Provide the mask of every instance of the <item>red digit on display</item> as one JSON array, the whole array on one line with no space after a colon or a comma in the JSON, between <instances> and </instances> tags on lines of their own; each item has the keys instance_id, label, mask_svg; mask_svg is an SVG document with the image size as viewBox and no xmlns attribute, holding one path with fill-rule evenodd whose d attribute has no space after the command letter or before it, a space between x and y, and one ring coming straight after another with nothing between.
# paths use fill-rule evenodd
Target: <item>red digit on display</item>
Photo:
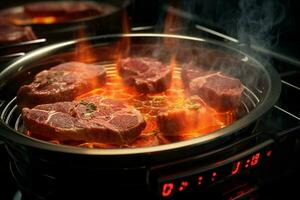
<instances>
[{"instance_id":1,"label":"red digit on display","mask_svg":"<svg viewBox=\"0 0 300 200\"><path fill-rule=\"evenodd\" d=\"M241 164L241 161L237 161L239 162L234 163L231 173L231 175L235 175L235 174L239 173Z\"/></svg>"},{"instance_id":2,"label":"red digit on display","mask_svg":"<svg viewBox=\"0 0 300 200\"><path fill-rule=\"evenodd\" d=\"M252 156L251 162L251 166L254 166L258 164L259 160L261 154L260 153L256 153L256 154Z\"/></svg>"},{"instance_id":3,"label":"red digit on display","mask_svg":"<svg viewBox=\"0 0 300 200\"><path fill-rule=\"evenodd\" d=\"M202 185L202 182L203 178L204 177L200 176L198 178L198 185Z\"/></svg>"},{"instance_id":4,"label":"red digit on display","mask_svg":"<svg viewBox=\"0 0 300 200\"><path fill-rule=\"evenodd\" d=\"M181 192L188 186L188 182L186 181L182 181L180 187L177 189Z\"/></svg>"},{"instance_id":5,"label":"red digit on display","mask_svg":"<svg viewBox=\"0 0 300 200\"><path fill-rule=\"evenodd\" d=\"M248 168L251 161L252 160L248 159L246 161L245 168Z\"/></svg>"},{"instance_id":6,"label":"red digit on display","mask_svg":"<svg viewBox=\"0 0 300 200\"><path fill-rule=\"evenodd\" d=\"M214 172L212 174L211 180L212 182L215 181L217 174L218 173Z\"/></svg>"},{"instance_id":7,"label":"red digit on display","mask_svg":"<svg viewBox=\"0 0 300 200\"><path fill-rule=\"evenodd\" d=\"M267 157L270 157L272 153L272 150L268 150L266 153Z\"/></svg>"},{"instance_id":8,"label":"red digit on display","mask_svg":"<svg viewBox=\"0 0 300 200\"><path fill-rule=\"evenodd\" d=\"M162 195L163 197L167 197L171 195L174 187L174 184L172 183L164 183L162 191Z\"/></svg>"}]
</instances>

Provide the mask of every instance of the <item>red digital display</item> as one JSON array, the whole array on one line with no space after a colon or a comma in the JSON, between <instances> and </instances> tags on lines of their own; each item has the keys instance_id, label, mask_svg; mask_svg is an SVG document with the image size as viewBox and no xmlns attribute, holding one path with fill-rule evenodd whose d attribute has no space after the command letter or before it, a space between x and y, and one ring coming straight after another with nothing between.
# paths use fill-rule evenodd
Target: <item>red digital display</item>
<instances>
[{"instance_id":1,"label":"red digital display","mask_svg":"<svg viewBox=\"0 0 300 200\"><path fill-rule=\"evenodd\" d=\"M174 185L173 183L164 183L162 189L162 193L161 193L163 197L167 197L171 195L173 191Z\"/></svg>"},{"instance_id":2,"label":"red digital display","mask_svg":"<svg viewBox=\"0 0 300 200\"><path fill-rule=\"evenodd\" d=\"M194 175L182 176L184 178L177 178L172 181L162 182L161 189L161 196L167 198L172 196L176 193L181 193L191 189L195 189L200 186L203 187L208 186L212 183L222 179L229 176L232 176L243 173L245 171L255 168L260 165L264 161L270 157L272 153L272 150L268 149L267 150L256 152L252 154L241 159L235 161L235 162L222 165L218 165L217 167L210 170L199 173L195 173Z\"/></svg>"},{"instance_id":3,"label":"red digital display","mask_svg":"<svg viewBox=\"0 0 300 200\"><path fill-rule=\"evenodd\" d=\"M231 173L231 175L234 175L240 172L241 166L241 161L239 161L235 163L234 162L233 167Z\"/></svg>"},{"instance_id":4,"label":"red digital display","mask_svg":"<svg viewBox=\"0 0 300 200\"><path fill-rule=\"evenodd\" d=\"M198 176L198 185L202 185L203 176Z\"/></svg>"},{"instance_id":5,"label":"red digital display","mask_svg":"<svg viewBox=\"0 0 300 200\"><path fill-rule=\"evenodd\" d=\"M217 173L215 172L213 172L211 177L211 181L214 182L217 176Z\"/></svg>"},{"instance_id":6,"label":"red digital display","mask_svg":"<svg viewBox=\"0 0 300 200\"><path fill-rule=\"evenodd\" d=\"M256 153L256 154L252 156L251 161L250 165L251 163L251 166L254 166L258 164L260 157L261 154L260 153Z\"/></svg>"},{"instance_id":7,"label":"red digital display","mask_svg":"<svg viewBox=\"0 0 300 200\"><path fill-rule=\"evenodd\" d=\"M188 188L189 183L186 181L181 181L180 187L177 189L181 192L184 191L187 186Z\"/></svg>"},{"instance_id":8,"label":"red digital display","mask_svg":"<svg viewBox=\"0 0 300 200\"><path fill-rule=\"evenodd\" d=\"M247 159L245 162L245 168L248 168L250 165L251 159Z\"/></svg>"},{"instance_id":9,"label":"red digital display","mask_svg":"<svg viewBox=\"0 0 300 200\"><path fill-rule=\"evenodd\" d=\"M272 150L268 150L266 153L266 156L269 157L271 156L272 152Z\"/></svg>"}]
</instances>

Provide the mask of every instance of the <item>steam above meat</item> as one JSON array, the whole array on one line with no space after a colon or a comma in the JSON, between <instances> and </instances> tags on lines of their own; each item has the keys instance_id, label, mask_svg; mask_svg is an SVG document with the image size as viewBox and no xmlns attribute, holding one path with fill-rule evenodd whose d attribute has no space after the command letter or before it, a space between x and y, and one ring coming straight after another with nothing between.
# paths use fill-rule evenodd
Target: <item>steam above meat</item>
<instances>
[{"instance_id":1,"label":"steam above meat","mask_svg":"<svg viewBox=\"0 0 300 200\"><path fill-rule=\"evenodd\" d=\"M64 101L71 101L77 96L91 90L104 84L106 79L106 72L104 67L98 65L81 63L79 62L70 62L61 64L39 73L34 77L34 81L28 85L23 85L19 90L17 94L17 102L19 107L28 107L30 108L40 104L50 103Z\"/></svg>"},{"instance_id":2,"label":"steam above meat","mask_svg":"<svg viewBox=\"0 0 300 200\"><path fill-rule=\"evenodd\" d=\"M172 75L172 70L170 66L163 64L159 61L155 59L144 57L137 57L133 58L127 57L129 58L122 59L118 64L119 73L122 78L126 84L134 88L138 91L142 93L154 93L161 92L165 90L170 87L171 83Z\"/></svg>"},{"instance_id":3,"label":"steam above meat","mask_svg":"<svg viewBox=\"0 0 300 200\"><path fill-rule=\"evenodd\" d=\"M50 104L39 105L31 109L23 107L22 114L25 126L31 133L39 136L60 141L72 141L95 142L117 145L122 145L131 143L133 141L140 135L146 124L142 116L138 110L128 106L121 102L113 99L106 98L99 96L92 96L87 98L71 102L61 102Z\"/></svg>"},{"instance_id":4,"label":"steam above meat","mask_svg":"<svg viewBox=\"0 0 300 200\"><path fill-rule=\"evenodd\" d=\"M240 80L229 76L224 74L220 72L206 71L201 68L193 67L188 67L183 70L181 76L191 95L197 95L208 105L216 110L220 112L224 112L235 109L240 105L241 101L241 96L244 88Z\"/></svg>"}]
</instances>

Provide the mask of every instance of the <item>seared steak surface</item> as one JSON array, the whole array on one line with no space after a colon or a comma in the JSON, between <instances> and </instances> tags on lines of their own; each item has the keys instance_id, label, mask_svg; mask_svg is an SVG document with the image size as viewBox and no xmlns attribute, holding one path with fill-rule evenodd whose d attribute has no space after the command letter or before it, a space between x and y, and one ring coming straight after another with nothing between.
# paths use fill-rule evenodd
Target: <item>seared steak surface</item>
<instances>
[{"instance_id":1,"label":"seared steak surface","mask_svg":"<svg viewBox=\"0 0 300 200\"><path fill-rule=\"evenodd\" d=\"M145 93L154 93L161 92L165 90L170 87L171 83L172 75L172 71L170 66L166 65L155 59L146 57L130 57L123 59L118 63L118 67L120 75L123 79L126 84L130 86L135 88L138 92Z\"/></svg>"},{"instance_id":2,"label":"seared steak surface","mask_svg":"<svg viewBox=\"0 0 300 200\"><path fill-rule=\"evenodd\" d=\"M223 112L235 109L237 107L238 107L241 101L241 96L244 89L242 84L240 80L235 78L230 77L218 72L219 73L214 73L199 77L192 80L189 84L189 89L191 94L200 96L209 106L220 112Z\"/></svg>"},{"instance_id":3,"label":"seared steak surface","mask_svg":"<svg viewBox=\"0 0 300 200\"><path fill-rule=\"evenodd\" d=\"M19 107L28 107L30 108L40 104L50 103L64 101L72 101L75 97L80 95L104 84L106 77L106 72L104 67L102 66L92 64L88 64L77 62L69 62L62 64L58 65L47 70L42 71L35 76L33 82L28 85L24 85L18 90L17 97L17 103Z\"/></svg>"},{"instance_id":4,"label":"seared steak surface","mask_svg":"<svg viewBox=\"0 0 300 200\"><path fill-rule=\"evenodd\" d=\"M169 103L169 105L163 108L161 108L159 113L157 117L157 123L160 130L164 135L169 136L176 136L182 134L183 132L187 132L194 131L198 129L202 123L201 124L201 120L202 115L205 111L202 103L199 97L195 96L185 100L179 99Z\"/></svg>"},{"instance_id":5,"label":"seared steak surface","mask_svg":"<svg viewBox=\"0 0 300 200\"><path fill-rule=\"evenodd\" d=\"M35 135L50 139L53 139L61 141L70 141L95 142L118 145L128 144L135 140L140 135L146 124L140 112L134 108L130 107L119 101L103 97L96 95L98 96L91 96L80 100L69 102L59 102L51 104L47 104L39 105L31 109L27 108L22 108L22 115L26 129Z\"/></svg>"},{"instance_id":6,"label":"seared steak surface","mask_svg":"<svg viewBox=\"0 0 300 200\"><path fill-rule=\"evenodd\" d=\"M202 66L197 67L189 64L182 67L181 76L182 80L190 95L198 95L206 104L214 109L219 112L224 112L228 111L233 110L239 106L241 102L241 96L244 88L240 80L235 78L228 75L223 74L222 72L218 72L206 69Z\"/></svg>"}]
</instances>

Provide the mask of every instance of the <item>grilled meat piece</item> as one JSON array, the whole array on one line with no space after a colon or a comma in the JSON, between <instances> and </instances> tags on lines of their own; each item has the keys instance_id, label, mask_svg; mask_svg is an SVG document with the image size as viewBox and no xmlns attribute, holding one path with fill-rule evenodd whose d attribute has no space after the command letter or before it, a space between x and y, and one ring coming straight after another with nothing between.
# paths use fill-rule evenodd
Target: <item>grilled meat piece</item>
<instances>
[{"instance_id":1,"label":"grilled meat piece","mask_svg":"<svg viewBox=\"0 0 300 200\"><path fill-rule=\"evenodd\" d=\"M7 23L2 23L0 20L0 44L7 44L5 45L21 42L32 40L38 39L37 38L34 33L30 27L24 27L12 25Z\"/></svg>"},{"instance_id":2,"label":"grilled meat piece","mask_svg":"<svg viewBox=\"0 0 300 200\"><path fill-rule=\"evenodd\" d=\"M146 57L137 57L133 58L129 57L121 60L118 64L118 68L120 76L121 76L126 84L132 87L136 88L136 90L142 93L154 93L161 92L169 88L171 84L172 74L172 70L170 66L163 64L158 60Z\"/></svg>"},{"instance_id":3,"label":"grilled meat piece","mask_svg":"<svg viewBox=\"0 0 300 200\"><path fill-rule=\"evenodd\" d=\"M190 64L187 64L182 66L181 77L181 78L183 82L185 87L188 87L191 80L193 80L195 78L207 75L208 74L213 73L212 71L206 70L202 67L204 66L199 66L197 67Z\"/></svg>"},{"instance_id":4,"label":"grilled meat piece","mask_svg":"<svg viewBox=\"0 0 300 200\"><path fill-rule=\"evenodd\" d=\"M46 1L44 2L40 2L30 3L24 6L24 12L27 16L34 17L50 17L48 16L54 17L70 19L76 19L84 17L88 17L98 15L102 13L103 12L101 6L94 2L79 2L73 1L75 2L63 1L59 2L55 1Z\"/></svg>"},{"instance_id":5,"label":"grilled meat piece","mask_svg":"<svg viewBox=\"0 0 300 200\"><path fill-rule=\"evenodd\" d=\"M214 73L196 78L192 80L189 84L189 90L192 95L197 95L203 99L209 106L220 112L225 112L231 110L233 110L238 107L241 101L241 96L244 88L240 80L232 77L227 76L219 72L218 73Z\"/></svg>"},{"instance_id":6,"label":"grilled meat piece","mask_svg":"<svg viewBox=\"0 0 300 200\"><path fill-rule=\"evenodd\" d=\"M182 70L181 75L182 80L185 86L188 90L191 95L197 95L208 105L214 109L219 112L224 112L228 111L233 110L240 104L241 100L241 96L244 88L240 80L229 76L222 73L206 69L202 66L198 67L188 64L188 65L183 66Z\"/></svg>"},{"instance_id":7,"label":"grilled meat piece","mask_svg":"<svg viewBox=\"0 0 300 200\"><path fill-rule=\"evenodd\" d=\"M22 113L24 124L27 130L34 135L39 135L45 138L54 139L60 141L74 141L108 143L106 144L121 145L128 144L132 142L140 135L146 124L140 112L134 108L130 107L119 101L97 95L70 102L59 102L51 104L47 104L39 105L31 109L27 108L22 108Z\"/></svg>"},{"instance_id":8,"label":"grilled meat piece","mask_svg":"<svg viewBox=\"0 0 300 200\"><path fill-rule=\"evenodd\" d=\"M204 111L204 108L199 97L191 97L193 98L182 100L184 99L178 99L173 102L169 102L169 105L161 109L157 117L157 123L160 130L162 132L167 136L172 136L181 134L184 132L189 132L195 130L199 127L201 121L201 115Z\"/></svg>"},{"instance_id":9,"label":"grilled meat piece","mask_svg":"<svg viewBox=\"0 0 300 200\"><path fill-rule=\"evenodd\" d=\"M104 67L102 66L92 64L88 64L77 62L70 62L61 64L39 73L35 76L34 80L31 84L27 85L23 85L18 91L17 96L17 103L20 108L27 107L31 108L37 105L41 104L52 103L62 101L72 101L75 97L80 95L104 84L106 77L106 72Z\"/></svg>"}]
</instances>

